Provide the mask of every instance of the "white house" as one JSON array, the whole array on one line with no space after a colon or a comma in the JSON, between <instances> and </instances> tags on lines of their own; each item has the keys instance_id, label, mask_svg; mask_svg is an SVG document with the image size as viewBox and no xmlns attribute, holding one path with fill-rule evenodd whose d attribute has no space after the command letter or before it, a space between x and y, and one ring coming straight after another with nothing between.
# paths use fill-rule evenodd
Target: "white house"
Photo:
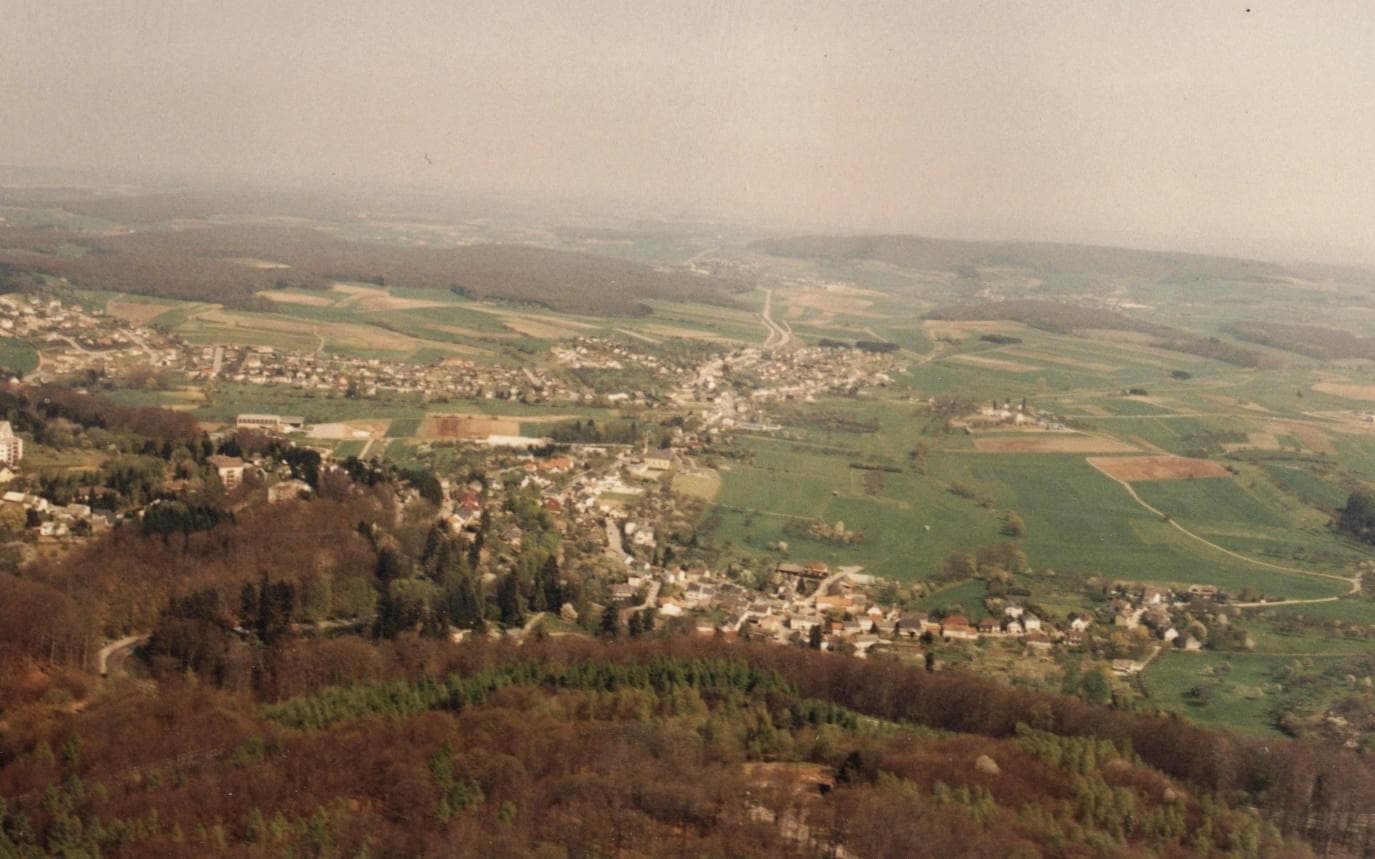
<instances>
[{"instance_id":1,"label":"white house","mask_svg":"<svg viewBox=\"0 0 1375 859\"><path fill-rule=\"evenodd\" d=\"M0 421L0 463L13 466L23 457L23 441L15 435L9 421Z\"/></svg>"}]
</instances>

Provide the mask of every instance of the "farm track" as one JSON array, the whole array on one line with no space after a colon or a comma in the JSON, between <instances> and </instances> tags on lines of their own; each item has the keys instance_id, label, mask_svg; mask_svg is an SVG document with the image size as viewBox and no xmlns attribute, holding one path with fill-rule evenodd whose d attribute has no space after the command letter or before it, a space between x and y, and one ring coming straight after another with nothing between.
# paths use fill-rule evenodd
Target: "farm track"
<instances>
[{"instance_id":1,"label":"farm track","mask_svg":"<svg viewBox=\"0 0 1375 859\"><path fill-rule=\"evenodd\" d=\"M1281 565L1249 557L1216 544L1189 530L1163 512L1142 499L1130 483L1100 472L1123 487L1132 499L1143 508L1151 512L1188 537L1216 551L1246 563L1271 569L1292 575L1297 575L1343 582L1351 586L1346 594L1330 597L1269 601L1233 602L1229 604L1239 608L1266 607L1334 602L1360 592L1362 579L1359 574L1348 577Z\"/></svg>"}]
</instances>

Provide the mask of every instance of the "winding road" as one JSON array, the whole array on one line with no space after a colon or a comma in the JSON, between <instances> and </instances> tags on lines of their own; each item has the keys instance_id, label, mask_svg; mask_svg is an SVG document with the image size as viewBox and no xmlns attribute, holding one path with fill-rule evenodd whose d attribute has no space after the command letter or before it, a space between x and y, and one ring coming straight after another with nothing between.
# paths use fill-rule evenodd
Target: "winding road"
<instances>
[{"instance_id":1,"label":"winding road","mask_svg":"<svg viewBox=\"0 0 1375 859\"><path fill-rule=\"evenodd\" d=\"M1349 577L1286 566L1252 558L1221 546L1187 529L1164 512L1144 501L1129 483L1100 470L1102 474L1122 486L1137 504L1154 514L1186 536L1216 551L1246 563L1279 571L1288 574L1339 581L1349 585L1349 590L1343 595L1329 597L1267 601L1231 602L1232 606L1240 608L1265 607L1312 604L1332 602L1359 593L1361 589L1361 577L1359 573Z\"/></svg>"},{"instance_id":2,"label":"winding road","mask_svg":"<svg viewBox=\"0 0 1375 859\"><path fill-rule=\"evenodd\" d=\"M126 674L125 664L135 649L148 641L150 637L148 634L139 634L125 637L110 643L103 647L97 652L96 661L98 672L102 677L120 677Z\"/></svg>"}]
</instances>

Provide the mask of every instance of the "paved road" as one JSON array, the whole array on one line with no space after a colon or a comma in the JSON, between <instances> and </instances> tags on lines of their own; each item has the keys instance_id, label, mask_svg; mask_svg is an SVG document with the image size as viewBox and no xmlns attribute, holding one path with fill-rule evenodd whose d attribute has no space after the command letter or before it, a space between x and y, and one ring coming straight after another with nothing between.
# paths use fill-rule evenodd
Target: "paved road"
<instances>
[{"instance_id":1,"label":"paved road","mask_svg":"<svg viewBox=\"0 0 1375 859\"><path fill-rule=\"evenodd\" d=\"M639 605L625 607L620 610L619 617L622 625L628 625L632 615L655 607L657 602L657 597L661 587L661 583L656 580L651 582L645 598Z\"/></svg>"},{"instance_id":2,"label":"paved road","mask_svg":"<svg viewBox=\"0 0 1375 859\"><path fill-rule=\"evenodd\" d=\"M661 588L661 583L657 580L653 580L642 603L631 608L635 611L642 611L646 609L655 607L657 603L657 597Z\"/></svg>"},{"instance_id":3,"label":"paved road","mask_svg":"<svg viewBox=\"0 0 1375 859\"><path fill-rule=\"evenodd\" d=\"M818 586L811 596L810 603L815 606L817 597L828 595L829 590L833 584L849 575L853 570L848 568L834 572L819 582Z\"/></svg>"},{"instance_id":4,"label":"paved road","mask_svg":"<svg viewBox=\"0 0 1375 859\"><path fill-rule=\"evenodd\" d=\"M775 322L771 315L773 289L765 289L766 298L761 315L761 319L769 332L764 345L764 349L777 349L787 345L792 340L792 332L786 322L782 323Z\"/></svg>"},{"instance_id":5,"label":"paved road","mask_svg":"<svg viewBox=\"0 0 1375 859\"><path fill-rule=\"evenodd\" d=\"M605 525L608 542L608 554L613 558L628 566L632 559L630 555L625 552L619 527L614 519L608 517L605 521Z\"/></svg>"}]
</instances>

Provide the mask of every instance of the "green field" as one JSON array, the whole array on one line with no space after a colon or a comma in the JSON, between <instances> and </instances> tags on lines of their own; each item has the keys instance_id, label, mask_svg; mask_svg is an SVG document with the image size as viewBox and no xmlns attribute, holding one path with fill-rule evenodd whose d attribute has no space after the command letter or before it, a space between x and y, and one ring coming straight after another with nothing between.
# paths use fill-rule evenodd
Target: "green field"
<instances>
[{"instance_id":1,"label":"green field","mask_svg":"<svg viewBox=\"0 0 1375 859\"><path fill-rule=\"evenodd\" d=\"M1181 524L1208 540L1245 555L1284 565L1304 564L1320 571L1342 571L1360 558L1360 554L1334 541L1325 521L1304 529L1295 522L1306 511L1296 503L1293 510L1280 510L1234 479L1215 478L1211 479L1142 482L1135 485L1136 491L1146 502L1170 515Z\"/></svg>"},{"instance_id":2,"label":"green field","mask_svg":"<svg viewBox=\"0 0 1375 859\"><path fill-rule=\"evenodd\" d=\"M26 342L15 338L3 337L0 341L0 369L26 374L37 368L39 364L39 356L36 350Z\"/></svg>"},{"instance_id":3,"label":"green field","mask_svg":"<svg viewBox=\"0 0 1375 859\"><path fill-rule=\"evenodd\" d=\"M387 438L402 438L414 436L420 425L422 420L421 418L398 418L391 421L386 434Z\"/></svg>"},{"instance_id":4,"label":"green field","mask_svg":"<svg viewBox=\"0 0 1375 859\"><path fill-rule=\"evenodd\" d=\"M945 449L930 454L926 477L905 469L883 475L883 489L876 495L865 494L864 471L849 466L853 461L878 458L900 463L899 449L913 440L900 433L812 433L802 433L806 441L756 437L740 442L752 454L747 463L722 468L723 487L717 500L718 539L759 553L783 539L793 556L864 565L870 572L902 579L925 578L951 551L966 551L1001 539L999 510L1014 510L1026 521L1027 534L1021 541L1034 566L1121 579L1172 584L1213 583L1235 592L1248 587L1272 596L1308 598L1338 595L1346 589L1340 582L1292 574L1230 556L1192 539L1134 502L1121 486L1091 467L1082 456L1050 454L990 454ZM1180 524L1210 540L1259 561L1339 571L1356 556L1325 531L1303 526L1300 509L1287 510L1227 479L1159 481L1136 484L1144 499L1171 513ZM859 545L837 545L787 533L787 523L816 519L844 522L848 529L864 531ZM947 491L952 482L966 483L993 501L991 510ZM871 404L853 414L869 416L876 407Z\"/></svg>"},{"instance_id":5,"label":"green field","mask_svg":"<svg viewBox=\"0 0 1375 859\"><path fill-rule=\"evenodd\" d=\"M1281 733L1275 723L1275 710L1283 690L1276 673L1295 660L1293 655L1165 652L1154 661L1141 676L1142 687L1153 704L1205 724L1228 728L1242 734L1276 736ZM1318 671L1341 660L1341 655L1314 655L1302 657Z\"/></svg>"},{"instance_id":6,"label":"green field","mask_svg":"<svg viewBox=\"0 0 1375 859\"><path fill-rule=\"evenodd\" d=\"M334 455L341 460L350 457L357 457L361 455L368 445L368 442L363 440L347 440L337 444L334 450Z\"/></svg>"},{"instance_id":7,"label":"green field","mask_svg":"<svg viewBox=\"0 0 1375 859\"><path fill-rule=\"evenodd\" d=\"M946 610L958 607L971 622L975 622L989 615L983 603L987 590L986 584L980 580L967 580L946 588L934 591L919 601L921 606L925 610Z\"/></svg>"}]
</instances>

